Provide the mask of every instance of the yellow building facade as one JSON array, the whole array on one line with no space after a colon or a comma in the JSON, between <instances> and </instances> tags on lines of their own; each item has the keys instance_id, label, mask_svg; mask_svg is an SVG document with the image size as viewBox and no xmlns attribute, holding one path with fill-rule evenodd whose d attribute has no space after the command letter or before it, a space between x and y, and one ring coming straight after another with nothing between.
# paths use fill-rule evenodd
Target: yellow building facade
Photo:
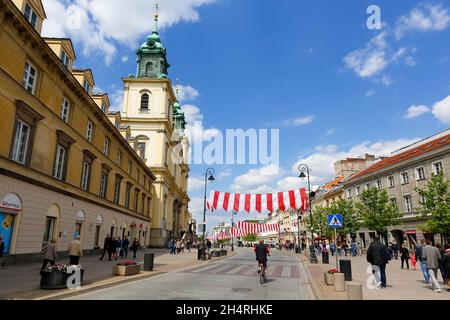
<instances>
[{"instance_id":1,"label":"yellow building facade","mask_svg":"<svg viewBox=\"0 0 450 320\"><path fill-rule=\"evenodd\" d=\"M107 235L137 238L144 247L150 245L150 232L154 207L154 182L157 178L141 157L128 142L131 129L112 122L117 118L109 113L109 100L107 94L92 94L95 84L92 69L73 69L75 54L70 39L42 38L40 34L45 14L41 1L21 0L0 0L0 219L1 225L0 234L5 242L5 252L11 260L23 261L37 258L43 244L54 238L60 251L66 251L69 242L75 235L80 234L84 250L89 251L103 245L103 238Z\"/></svg>"}]
</instances>

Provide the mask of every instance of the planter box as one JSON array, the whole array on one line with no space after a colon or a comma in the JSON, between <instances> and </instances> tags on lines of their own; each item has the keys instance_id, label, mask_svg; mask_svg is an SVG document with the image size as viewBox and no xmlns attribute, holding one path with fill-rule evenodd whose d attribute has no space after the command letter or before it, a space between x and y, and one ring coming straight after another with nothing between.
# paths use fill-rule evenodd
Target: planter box
<instances>
[{"instance_id":1,"label":"planter box","mask_svg":"<svg viewBox=\"0 0 450 320\"><path fill-rule=\"evenodd\" d=\"M211 258L211 254L210 253L206 253L206 254L201 256L201 259L204 260L210 260Z\"/></svg>"},{"instance_id":2,"label":"planter box","mask_svg":"<svg viewBox=\"0 0 450 320\"><path fill-rule=\"evenodd\" d=\"M126 276L138 274L140 273L141 266L139 265L135 265L123 266L117 265L113 267L113 274L116 275Z\"/></svg>"},{"instance_id":3,"label":"planter box","mask_svg":"<svg viewBox=\"0 0 450 320\"><path fill-rule=\"evenodd\" d=\"M326 272L324 272L324 280L327 285L333 285L334 283L333 278L334 280L333 274Z\"/></svg>"},{"instance_id":4,"label":"planter box","mask_svg":"<svg viewBox=\"0 0 450 320\"><path fill-rule=\"evenodd\" d=\"M75 273L75 271L74 271L70 274L67 273L63 271L53 271L49 272L44 270L41 274L40 288L43 289L51 290L60 289L67 289L67 281L69 277ZM81 285L83 282L84 273L84 269L83 268L80 273L81 277Z\"/></svg>"}]
</instances>

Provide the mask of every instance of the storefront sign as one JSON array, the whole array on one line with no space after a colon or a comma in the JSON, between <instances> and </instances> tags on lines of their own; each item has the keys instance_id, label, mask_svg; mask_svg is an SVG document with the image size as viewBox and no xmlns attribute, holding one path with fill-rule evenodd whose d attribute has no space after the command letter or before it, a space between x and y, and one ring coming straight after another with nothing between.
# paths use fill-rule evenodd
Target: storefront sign
<instances>
[{"instance_id":1,"label":"storefront sign","mask_svg":"<svg viewBox=\"0 0 450 320\"><path fill-rule=\"evenodd\" d=\"M22 209L22 205L20 200L18 196L15 194L10 193L10 194L5 195L0 203L0 209L4 209L17 211L21 211Z\"/></svg>"},{"instance_id":2,"label":"storefront sign","mask_svg":"<svg viewBox=\"0 0 450 320\"><path fill-rule=\"evenodd\" d=\"M407 229L406 234L416 234L416 230L408 230Z\"/></svg>"}]
</instances>

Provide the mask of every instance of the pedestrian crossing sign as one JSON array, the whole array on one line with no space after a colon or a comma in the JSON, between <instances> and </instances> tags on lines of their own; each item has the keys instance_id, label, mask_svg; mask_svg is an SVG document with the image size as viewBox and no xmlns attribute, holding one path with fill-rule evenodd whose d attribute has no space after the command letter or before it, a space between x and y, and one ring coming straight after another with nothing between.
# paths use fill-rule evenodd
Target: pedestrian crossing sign
<instances>
[{"instance_id":1,"label":"pedestrian crossing sign","mask_svg":"<svg viewBox=\"0 0 450 320\"><path fill-rule=\"evenodd\" d=\"M343 222L342 215L340 214L329 214L328 217L328 226L331 228L343 228Z\"/></svg>"}]
</instances>

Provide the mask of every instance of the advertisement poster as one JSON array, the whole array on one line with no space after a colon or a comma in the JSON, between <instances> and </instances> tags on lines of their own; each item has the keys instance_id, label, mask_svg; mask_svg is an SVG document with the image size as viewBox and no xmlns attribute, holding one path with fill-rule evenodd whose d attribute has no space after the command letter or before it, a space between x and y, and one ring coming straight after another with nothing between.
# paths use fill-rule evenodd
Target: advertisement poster
<instances>
[{"instance_id":1,"label":"advertisement poster","mask_svg":"<svg viewBox=\"0 0 450 320\"><path fill-rule=\"evenodd\" d=\"M0 235L3 239L5 247L4 252L4 254L8 254L10 249L10 245L12 240L13 231L14 223L14 215L9 214L1 212L0 213Z\"/></svg>"}]
</instances>

